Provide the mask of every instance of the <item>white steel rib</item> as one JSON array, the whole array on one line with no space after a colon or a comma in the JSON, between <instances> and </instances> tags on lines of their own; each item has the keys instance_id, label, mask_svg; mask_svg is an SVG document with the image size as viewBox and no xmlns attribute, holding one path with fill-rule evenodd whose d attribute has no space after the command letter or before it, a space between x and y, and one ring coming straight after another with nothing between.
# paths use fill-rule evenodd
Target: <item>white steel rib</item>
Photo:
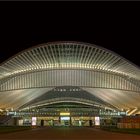
<instances>
[{"instance_id":1,"label":"white steel rib","mask_svg":"<svg viewBox=\"0 0 140 140\"><path fill-rule=\"evenodd\" d=\"M140 68L134 64L130 62L124 58L113 52L104 48L91 44L79 42L65 41L59 42L52 42L36 46L23 51L19 53L0 64L0 108L17 108L21 106L29 100L27 100L28 96L31 100L56 87L63 86L74 86L79 87L85 90L101 99L102 99L118 108L130 109L135 107L140 108Z\"/></svg>"}]
</instances>

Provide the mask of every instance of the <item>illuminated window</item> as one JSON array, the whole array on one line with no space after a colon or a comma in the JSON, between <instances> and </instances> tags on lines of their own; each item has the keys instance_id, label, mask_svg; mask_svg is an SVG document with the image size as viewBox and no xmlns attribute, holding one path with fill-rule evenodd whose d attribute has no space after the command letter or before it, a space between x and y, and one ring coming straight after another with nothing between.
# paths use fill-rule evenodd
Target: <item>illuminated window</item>
<instances>
[{"instance_id":1,"label":"illuminated window","mask_svg":"<svg viewBox=\"0 0 140 140\"><path fill-rule=\"evenodd\" d=\"M69 116L71 114L68 112L60 112L60 116Z\"/></svg>"}]
</instances>

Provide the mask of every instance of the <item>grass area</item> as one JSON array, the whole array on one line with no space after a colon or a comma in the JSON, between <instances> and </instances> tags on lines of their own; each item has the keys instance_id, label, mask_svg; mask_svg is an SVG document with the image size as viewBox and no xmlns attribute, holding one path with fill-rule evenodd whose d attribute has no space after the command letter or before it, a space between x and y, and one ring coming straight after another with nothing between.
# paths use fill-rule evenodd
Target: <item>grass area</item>
<instances>
[{"instance_id":1,"label":"grass area","mask_svg":"<svg viewBox=\"0 0 140 140\"><path fill-rule=\"evenodd\" d=\"M31 126L0 126L0 133L9 133L19 131L27 130L32 129Z\"/></svg>"},{"instance_id":2,"label":"grass area","mask_svg":"<svg viewBox=\"0 0 140 140\"><path fill-rule=\"evenodd\" d=\"M113 128L109 127L102 127L104 128L100 128L107 131L116 132L122 133L135 134L140 135L140 128L136 129L132 128L119 128L111 127Z\"/></svg>"}]
</instances>

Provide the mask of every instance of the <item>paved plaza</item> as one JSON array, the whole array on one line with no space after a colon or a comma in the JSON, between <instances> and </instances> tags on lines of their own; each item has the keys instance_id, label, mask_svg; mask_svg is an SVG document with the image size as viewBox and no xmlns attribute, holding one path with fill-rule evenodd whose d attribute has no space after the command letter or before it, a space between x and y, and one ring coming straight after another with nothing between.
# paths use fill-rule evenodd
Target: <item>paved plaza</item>
<instances>
[{"instance_id":1,"label":"paved plaza","mask_svg":"<svg viewBox=\"0 0 140 140\"><path fill-rule=\"evenodd\" d=\"M35 128L35 129L18 132L9 133L4 134L0 134L0 139L3 140L11 139L14 140L28 140L32 139L37 140L73 140L140 140L140 135L127 134L117 133L105 131L99 129L91 128L71 128L67 127L49 128L43 127L45 128Z\"/></svg>"}]
</instances>

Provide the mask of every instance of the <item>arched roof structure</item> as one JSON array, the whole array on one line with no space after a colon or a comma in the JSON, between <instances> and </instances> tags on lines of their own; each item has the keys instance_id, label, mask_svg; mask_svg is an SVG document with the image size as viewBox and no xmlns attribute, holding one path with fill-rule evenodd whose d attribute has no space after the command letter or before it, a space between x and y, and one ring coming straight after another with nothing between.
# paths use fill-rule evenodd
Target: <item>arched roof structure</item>
<instances>
[{"instance_id":1,"label":"arched roof structure","mask_svg":"<svg viewBox=\"0 0 140 140\"><path fill-rule=\"evenodd\" d=\"M119 109L123 109L130 110L135 108L139 109L140 105L140 68L117 54L111 51L96 45L85 43L68 41L62 42L52 42L44 44L39 45L23 51L17 54L0 65L0 108L8 108L12 107L17 109L28 102L42 95L56 87L63 86L75 86L80 88L101 99Z\"/></svg>"}]
</instances>

